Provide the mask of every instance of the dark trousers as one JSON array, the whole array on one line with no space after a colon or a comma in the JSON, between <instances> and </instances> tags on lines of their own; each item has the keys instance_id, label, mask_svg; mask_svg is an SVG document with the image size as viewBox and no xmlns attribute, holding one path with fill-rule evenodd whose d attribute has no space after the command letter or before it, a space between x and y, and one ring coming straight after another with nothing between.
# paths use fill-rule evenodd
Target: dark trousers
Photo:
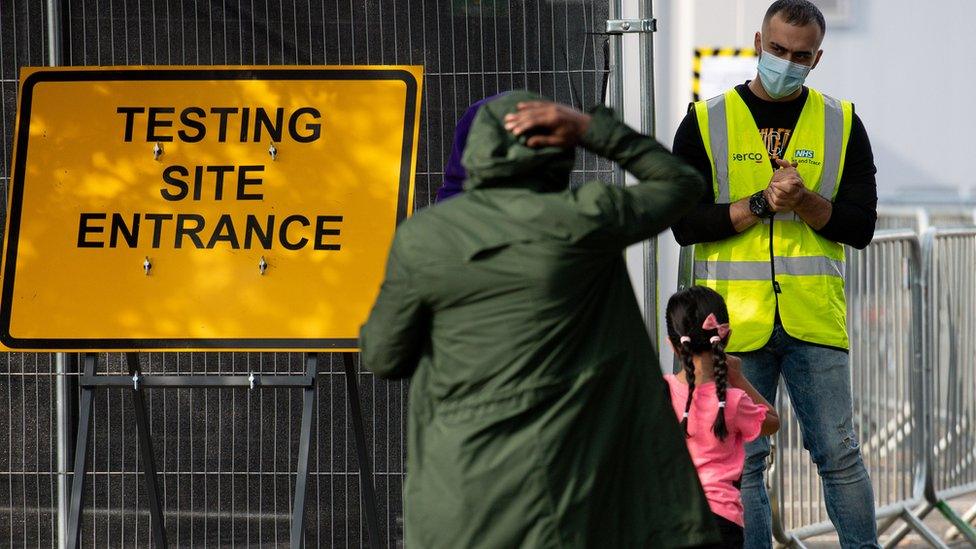
<instances>
[{"instance_id":1,"label":"dark trousers","mask_svg":"<svg viewBox=\"0 0 976 549\"><path fill-rule=\"evenodd\" d=\"M743 528L737 524L723 517L713 513L714 518L722 540L720 544L711 545L703 547L703 549L742 549L744 544L744 535Z\"/></svg>"}]
</instances>

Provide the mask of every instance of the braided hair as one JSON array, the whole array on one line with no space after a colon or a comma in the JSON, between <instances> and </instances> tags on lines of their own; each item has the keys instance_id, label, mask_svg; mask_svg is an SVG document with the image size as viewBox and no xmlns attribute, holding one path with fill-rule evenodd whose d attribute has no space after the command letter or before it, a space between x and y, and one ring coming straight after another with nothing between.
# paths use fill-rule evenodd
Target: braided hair
<instances>
[{"instance_id":1,"label":"braided hair","mask_svg":"<svg viewBox=\"0 0 976 549\"><path fill-rule=\"evenodd\" d=\"M717 395L719 402L717 416L712 428L713 432L718 439L724 441L728 434L728 430L725 420L726 393L727 387L727 378L728 370L724 348L724 344L721 337L715 335L710 338L714 362L713 373L715 378Z\"/></svg>"},{"instance_id":2,"label":"braided hair","mask_svg":"<svg viewBox=\"0 0 976 549\"><path fill-rule=\"evenodd\" d=\"M728 436L728 430L725 420L725 413L728 367L726 361L725 347L726 341L719 333L717 329L706 329L702 327L708 315L713 314L718 322L724 324L729 322L728 310L723 298L712 289L702 286L692 286L671 296L667 304L666 321L668 335L681 361L689 389L681 425L686 436L690 436L688 432L688 419L695 387L695 373L693 356L707 352L712 352L717 395L719 401L717 417L711 431L722 441Z\"/></svg>"},{"instance_id":3,"label":"braided hair","mask_svg":"<svg viewBox=\"0 0 976 549\"><path fill-rule=\"evenodd\" d=\"M679 340L681 348L679 354L681 358L688 386L688 396L686 400L684 412L681 424L682 429L686 437L690 437L688 430L688 419L693 395L695 388L695 369L693 361L693 353L691 347L690 339L686 336Z\"/></svg>"}]
</instances>

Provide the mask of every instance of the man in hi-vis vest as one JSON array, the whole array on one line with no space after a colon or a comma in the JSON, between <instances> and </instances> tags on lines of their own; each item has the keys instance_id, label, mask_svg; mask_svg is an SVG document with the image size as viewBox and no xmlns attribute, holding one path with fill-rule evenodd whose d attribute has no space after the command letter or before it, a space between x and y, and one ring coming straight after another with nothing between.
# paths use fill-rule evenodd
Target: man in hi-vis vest
<instances>
[{"instance_id":1,"label":"man in hi-vis vest","mask_svg":"<svg viewBox=\"0 0 976 549\"><path fill-rule=\"evenodd\" d=\"M872 488L853 429L844 283L844 244L864 249L873 237L877 202L874 161L867 135L850 102L838 100L802 85L808 72L818 64L826 25L822 13L808 0L779 0L770 5L754 43L759 56L757 77L714 98L694 104L680 126L674 139L674 153L696 167L711 183L702 202L672 228L680 245L695 245L694 282L716 289L726 299L731 319L731 336L727 350L741 358L744 375L769 401L774 402L780 375L785 381L808 448L821 476L828 512L844 547L877 547ZM771 515L763 477L770 442L764 437L747 445L741 490L745 513L745 546L750 548L771 546Z\"/></svg>"}]
</instances>

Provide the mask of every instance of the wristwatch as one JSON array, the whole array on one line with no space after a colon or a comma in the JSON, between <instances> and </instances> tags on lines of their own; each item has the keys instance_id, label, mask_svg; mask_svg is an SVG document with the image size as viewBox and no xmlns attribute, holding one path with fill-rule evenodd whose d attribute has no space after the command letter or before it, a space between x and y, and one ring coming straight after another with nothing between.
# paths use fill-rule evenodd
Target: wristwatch
<instances>
[{"instance_id":1,"label":"wristwatch","mask_svg":"<svg viewBox=\"0 0 976 549\"><path fill-rule=\"evenodd\" d=\"M770 208L763 191L759 191L749 197L749 210L755 215L760 218L772 218L775 212Z\"/></svg>"}]
</instances>

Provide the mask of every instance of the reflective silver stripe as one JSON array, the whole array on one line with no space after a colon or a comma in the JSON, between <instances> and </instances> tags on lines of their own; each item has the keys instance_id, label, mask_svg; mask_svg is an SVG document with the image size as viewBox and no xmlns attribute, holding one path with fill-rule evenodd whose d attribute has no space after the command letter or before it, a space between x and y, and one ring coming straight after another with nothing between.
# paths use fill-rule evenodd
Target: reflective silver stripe
<instances>
[{"instance_id":1,"label":"reflective silver stripe","mask_svg":"<svg viewBox=\"0 0 976 549\"><path fill-rule=\"evenodd\" d=\"M740 261L736 262L726 261L695 261L694 270L696 280L769 280L771 276L770 265L768 261Z\"/></svg>"},{"instance_id":2,"label":"reflective silver stripe","mask_svg":"<svg viewBox=\"0 0 976 549\"><path fill-rule=\"evenodd\" d=\"M694 266L695 278L700 280L768 280L772 277L769 261L696 261ZM842 277L844 270L844 261L819 256L810 257L778 257L774 258L776 274L803 276L821 275Z\"/></svg>"},{"instance_id":3,"label":"reflective silver stripe","mask_svg":"<svg viewBox=\"0 0 976 549\"><path fill-rule=\"evenodd\" d=\"M819 194L827 200L832 200L839 173L841 152L843 141L843 112L841 102L827 95L823 95L825 110L825 149L821 182Z\"/></svg>"},{"instance_id":4,"label":"reflective silver stripe","mask_svg":"<svg viewBox=\"0 0 976 549\"><path fill-rule=\"evenodd\" d=\"M777 274L785 274L798 276L813 275L821 275L843 277L844 269L844 260L836 260L821 256L808 256L806 257L776 257L775 262Z\"/></svg>"},{"instance_id":5,"label":"reflective silver stripe","mask_svg":"<svg viewBox=\"0 0 976 549\"><path fill-rule=\"evenodd\" d=\"M706 104L708 115L708 128L712 157L715 164L715 176L718 188L718 195L715 202L721 204L730 203L729 176L729 150L725 96L723 94L708 100Z\"/></svg>"}]
</instances>

